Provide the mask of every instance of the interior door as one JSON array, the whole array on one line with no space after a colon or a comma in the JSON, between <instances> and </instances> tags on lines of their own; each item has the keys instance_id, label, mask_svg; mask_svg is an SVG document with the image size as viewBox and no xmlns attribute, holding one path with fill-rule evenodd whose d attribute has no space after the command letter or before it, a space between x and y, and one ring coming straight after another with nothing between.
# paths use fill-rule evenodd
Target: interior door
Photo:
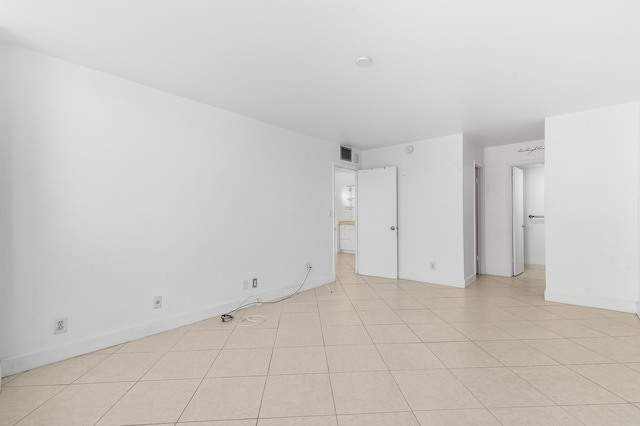
<instances>
[{"instance_id":1,"label":"interior door","mask_svg":"<svg viewBox=\"0 0 640 426\"><path fill-rule=\"evenodd\" d=\"M357 218L356 222L358 243L357 258L357 270L358 274L397 279L398 272L397 235L397 167L385 167L385 168L361 170L357 172L358 195L357 202Z\"/></svg>"},{"instance_id":2,"label":"interior door","mask_svg":"<svg viewBox=\"0 0 640 426\"><path fill-rule=\"evenodd\" d=\"M513 275L516 276L524 272L524 191L523 170L513 166L513 263L514 271Z\"/></svg>"}]
</instances>

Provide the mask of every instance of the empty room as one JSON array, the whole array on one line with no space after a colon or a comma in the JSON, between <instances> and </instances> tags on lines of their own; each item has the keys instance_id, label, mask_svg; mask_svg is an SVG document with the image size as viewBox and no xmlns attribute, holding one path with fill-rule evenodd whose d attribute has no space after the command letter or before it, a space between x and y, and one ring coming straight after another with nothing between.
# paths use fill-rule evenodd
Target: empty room
<instances>
[{"instance_id":1,"label":"empty room","mask_svg":"<svg viewBox=\"0 0 640 426\"><path fill-rule=\"evenodd\" d=\"M639 3L621 0L453 1L135 0L0 0L0 425L342 426L369 425L640 425L640 47Z\"/></svg>"}]
</instances>

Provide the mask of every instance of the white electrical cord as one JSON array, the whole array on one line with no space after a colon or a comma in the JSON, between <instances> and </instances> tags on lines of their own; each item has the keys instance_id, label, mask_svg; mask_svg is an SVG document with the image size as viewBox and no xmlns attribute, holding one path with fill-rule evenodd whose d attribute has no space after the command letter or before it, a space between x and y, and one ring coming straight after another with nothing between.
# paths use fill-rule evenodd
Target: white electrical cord
<instances>
[{"instance_id":1,"label":"white electrical cord","mask_svg":"<svg viewBox=\"0 0 640 426\"><path fill-rule=\"evenodd\" d=\"M231 321L234 325L244 327L250 327L258 325L266 321L266 317L262 315L252 315L244 316L238 321L234 321L234 314L239 310L245 308L250 308L256 306L258 306L263 303L272 304L278 303L290 298L299 292L306 282L312 268L307 266L307 272L300 286L291 294L285 297L273 301L263 302L253 302L245 304L246 301L254 297L254 295L246 297L237 308L227 313L221 315L221 319L223 322L227 322ZM248 325L244 322L250 323Z\"/></svg>"}]
</instances>

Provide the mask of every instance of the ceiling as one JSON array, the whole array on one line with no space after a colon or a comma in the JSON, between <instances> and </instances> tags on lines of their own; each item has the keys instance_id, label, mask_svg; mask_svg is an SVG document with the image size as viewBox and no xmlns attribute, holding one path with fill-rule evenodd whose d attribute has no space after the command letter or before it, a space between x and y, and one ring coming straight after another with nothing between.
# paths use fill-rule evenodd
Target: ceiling
<instances>
[{"instance_id":1,"label":"ceiling","mask_svg":"<svg viewBox=\"0 0 640 426\"><path fill-rule=\"evenodd\" d=\"M544 117L640 99L640 3L636 0L393 0L0 0L0 39L184 97L336 143L366 149L464 132L471 140L486 146L544 138ZM354 63L359 56L371 56L373 67L361 68Z\"/></svg>"}]
</instances>

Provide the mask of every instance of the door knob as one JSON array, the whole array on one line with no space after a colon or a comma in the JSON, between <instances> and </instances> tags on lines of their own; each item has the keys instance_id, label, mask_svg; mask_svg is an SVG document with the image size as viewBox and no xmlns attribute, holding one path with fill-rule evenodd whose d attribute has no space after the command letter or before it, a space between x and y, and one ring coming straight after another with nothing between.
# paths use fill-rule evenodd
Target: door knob
<instances>
[{"instance_id":1,"label":"door knob","mask_svg":"<svg viewBox=\"0 0 640 426\"><path fill-rule=\"evenodd\" d=\"M397 228L395 226L391 226L390 230L391 229L393 231Z\"/></svg>"}]
</instances>

